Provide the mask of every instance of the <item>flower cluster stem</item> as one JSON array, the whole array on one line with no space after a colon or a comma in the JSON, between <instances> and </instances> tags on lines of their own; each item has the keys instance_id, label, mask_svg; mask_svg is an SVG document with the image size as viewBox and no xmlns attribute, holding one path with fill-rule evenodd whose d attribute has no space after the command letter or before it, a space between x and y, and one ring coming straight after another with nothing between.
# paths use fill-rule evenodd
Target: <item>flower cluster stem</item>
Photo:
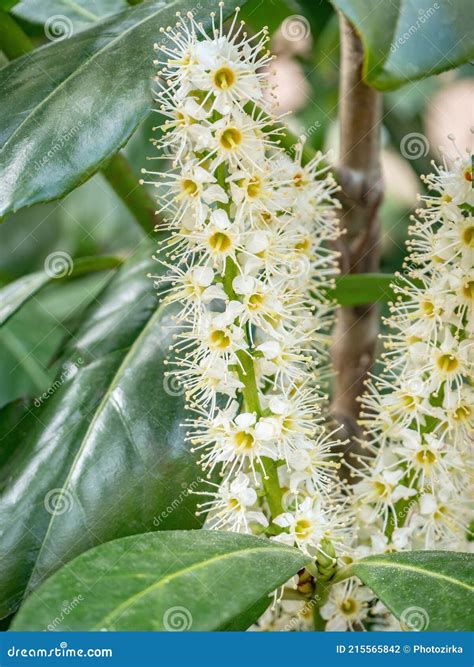
<instances>
[{"instance_id":1,"label":"flower cluster stem","mask_svg":"<svg viewBox=\"0 0 474 667\"><path fill-rule=\"evenodd\" d=\"M242 391L243 397L247 410L255 413L258 418L262 415L262 411L258 395L258 391L255 373L254 360L250 354L240 351L237 355L241 365L237 369L240 380L244 386ZM282 503L282 490L279 483L277 467L277 463L268 457L262 457L263 464L262 475L265 493L272 518L274 518L283 512ZM226 266L223 281L224 290L229 298L233 299L237 298L232 286L233 279L237 274L237 267L229 257L226 262ZM247 343L249 343L249 337L247 332Z\"/></svg>"}]
</instances>

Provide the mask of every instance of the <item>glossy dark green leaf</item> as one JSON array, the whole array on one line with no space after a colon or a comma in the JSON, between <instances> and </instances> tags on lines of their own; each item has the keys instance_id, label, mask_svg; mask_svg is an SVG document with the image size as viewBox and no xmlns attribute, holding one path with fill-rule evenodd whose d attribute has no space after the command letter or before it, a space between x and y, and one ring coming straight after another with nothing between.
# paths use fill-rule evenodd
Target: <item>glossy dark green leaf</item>
<instances>
[{"instance_id":1,"label":"glossy dark green leaf","mask_svg":"<svg viewBox=\"0 0 474 667\"><path fill-rule=\"evenodd\" d=\"M57 358L65 339L69 337L74 325L74 318L78 321L87 306L104 287L112 273L94 273L80 277L77 273L75 281L64 278L52 281L50 285L46 284L42 290L34 293L23 291L21 284L19 299L15 301L13 291L9 290L9 299L5 306L5 320L0 327L0 407L19 398L37 399L54 384L56 374L61 371L58 367ZM86 266L78 261L84 271Z\"/></svg>"},{"instance_id":2,"label":"glossy dark green leaf","mask_svg":"<svg viewBox=\"0 0 474 667\"><path fill-rule=\"evenodd\" d=\"M394 89L409 81L419 79L451 69L469 61L474 57L474 14L470 0L443 1L423 0L397 0L386 2L375 0L332 0L333 4L343 12L355 26L361 37L365 53L364 73L369 84L381 89Z\"/></svg>"},{"instance_id":3,"label":"glossy dark green leaf","mask_svg":"<svg viewBox=\"0 0 474 667\"><path fill-rule=\"evenodd\" d=\"M34 24L46 24L48 33L52 38L61 36L61 31L86 27L102 18L115 14L129 7L127 0L65 0L20 0L13 9L12 14L16 17Z\"/></svg>"},{"instance_id":4,"label":"glossy dark green leaf","mask_svg":"<svg viewBox=\"0 0 474 667\"><path fill-rule=\"evenodd\" d=\"M401 622L403 628L410 630L443 631L474 631L474 554L440 551L415 551L367 557L352 566L353 571L365 584L371 588L388 608Z\"/></svg>"},{"instance_id":5,"label":"glossy dark green leaf","mask_svg":"<svg viewBox=\"0 0 474 667\"><path fill-rule=\"evenodd\" d=\"M174 0L167 2L152 0L130 8L68 38L55 41L11 63L0 71L0 205L0 216L36 202L51 200L62 196L87 179L127 141L137 126L149 113L151 106L151 78L153 74L153 44L160 39L159 28L176 22L175 12L193 10L197 19L208 23L209 12L216 9L215 0ZM227 0L225 10L230 13L237 4L236 0Z\"/></svg>"},{"instance_id":6,"label":"glossy dark green leaf","mask_svg":"<svg viewBox=\"0 0 474 667\"><path fill-rule=\"evenodd\" d=\"M18 0L0 0L0 9L7 11L14 7L18 2Z\"/></svg>"},{"instance_id":7,"label":"glossy dark green leaf","mask_svg":"<svg viewBox=\"0 0 474 667\"><path fill-rule=\"evenodd\" d=\"M78 600L61 624L49 628L57 630L180 631L208 631L220 629L258 602L262 596L268 595L304 566L308 558L295 549L273 543L264 538L214 531L168 531L128 537L101 545L80 556L55 574L28 599L14 620L11 630L45 630L52 624L65 600ZM258 616L249 617L251 624Z\"/></svg>"},{"instance_id":8,"label":"glossy dark green leaf","mask_svg":"<svg viewBox=\"0 0 474 667\"><path fill-rule=\"evenodd\" d=\"M253 623L262 616L262 615L272 603L272 599L266 594L255 602L253 602L241 612L233 617L231 620L224 623L217 629L220 631L230 632L247 630Z\"/></svg>"},{"instance_id":9,"label":"glossy dark green leaf","mask_svg":"<svg viewBox=\"0 0 474 667\"><path fill-rule=\"evenodd\" d=\"M63 253L56 253L56 257L61 260L71 260L70 266L63 263L57 275L51 272L41 271L26 275L0 289L0 327L4 325L13 314L25 303L47 285L58 281L62 281L92 272L116 268L124 260L114 256L104 256L80 258L74 261Z\"/></svg>"},{"instance_id":10,"label":"glossy dark green leaf","mask_svg":"<svg viewBox=\"0 0 474 667\"><path fill-rule=\"evenodd\" d=\"M127 261L97 297L67 345L60 360L61 374L47 392L26 408L14 429L0 417L0 450L3 464L0 470L0 522L2 526L0 598L4 615L16 607L26 588L30 591L63 563L95 545L118 537L157 529L199 527L201 520L195 517L196 497L188 491L197 487L200 472L184 440L185 429L182 425L185 415L181 393L164 382L164 363L173 329L170 314L157 307L157 298L147 273L159 268L150 258L152 251L148 245L132 259Z\"/></svg>"},{"instance_id":11,"label":"glossy dark green leaf","mask_svg":"<svg viewBox=\"0 0 474 667\"><path fill-rule=\"evenodd\" d=\"M47 390L54 378L55 372L49 365L50 360L60 345L63 334L60 324L38 304L32 302L14 316L4 327L0 328L0 406L19 398L27 396L34 397Z\"/></svg>"},{"instance_id":12,"label":"glossy dark green leaf","mask_svg":"<svg viewBox=\"0 0 474 667\"><path fill-rule=\"evenodd\" d=\"M397 277L393 274L347 274L336 278L336 288L328 292L328 296L335 299L342 306L362 305L383 301L382 302L393 299L394 293L391 285Z\"/></svg>"}]
</instances>

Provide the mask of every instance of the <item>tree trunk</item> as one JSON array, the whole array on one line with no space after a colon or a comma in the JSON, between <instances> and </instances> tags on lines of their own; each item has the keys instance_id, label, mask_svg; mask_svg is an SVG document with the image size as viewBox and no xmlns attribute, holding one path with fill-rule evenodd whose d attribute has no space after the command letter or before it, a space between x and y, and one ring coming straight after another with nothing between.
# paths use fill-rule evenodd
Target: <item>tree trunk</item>
<instances>
[{"instance_id":1,"label":"tree trunk","mask_svg":"<svg viewBox=\"0 0 474 667\"><path fill-rule=\"evenodd\" d=\"M341 200L343 207L341 226L344 232L339 241L339 249L341 253L341 273L361 273L377 271L379 263L379 234L378 211L383 195L383 189L379 155L380 151L380 131L382 108L382 94L366 85L362 80L363 57L363 47L358 35L345 17L341 15L341 71L339 109L340 137L340 152L337 173L341 188ZM378 330L379 310L376 305L340 308L335 329L332 357L336 373L332 411L336 419L343 425L346 437L351 440L348 448L354 451L356 447L353 438L360 434L357 420L359 413L358 397L363 393L365 380L374 360Z\"/></svg>"}]
</instances>

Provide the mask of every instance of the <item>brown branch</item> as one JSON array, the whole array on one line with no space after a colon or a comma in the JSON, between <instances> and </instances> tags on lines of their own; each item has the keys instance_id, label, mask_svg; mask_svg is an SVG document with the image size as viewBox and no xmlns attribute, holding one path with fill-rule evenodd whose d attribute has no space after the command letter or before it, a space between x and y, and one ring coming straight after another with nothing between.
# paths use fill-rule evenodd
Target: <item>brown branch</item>
<instances>
[{"instance_id":1,"label":"brown branch","mask_svg":"<svg viewBox=\"0 0 474 667\"><path fill-rule=\"evenodd\" d=\"M339 242L342 273L361 273L377 271L379 266L379 234L378 211L383 195L383 188L379 157L380 149L380 125L382 110L381 94L367 85L363 80L363 48L359 37L350 22L341 13L340 17L341 37L341 70L339 108L340 136L340 154L337 172L340 185L343 208L341 223L344 233ZM364 382L373 363L377 340L379 315L377 305L353 307L342 307L339 311L335 330L332 356L336 374L332 411L337 420L344 425L346 437L352 439L360 434L357 422L359 411L358 397L364 391ZM353 451L356 444L352 441L349 446Z\"/></svg>"}]
</instances>

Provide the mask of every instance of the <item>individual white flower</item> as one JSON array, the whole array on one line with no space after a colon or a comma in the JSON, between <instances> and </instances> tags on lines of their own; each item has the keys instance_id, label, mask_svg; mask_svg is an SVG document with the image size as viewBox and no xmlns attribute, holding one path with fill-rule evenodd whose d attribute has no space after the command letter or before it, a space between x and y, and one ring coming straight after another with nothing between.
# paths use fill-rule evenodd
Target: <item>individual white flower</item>
<instances>
[{"instance_id":1,"label":"individual white flower","mask_svg":"<svg viewBox=\"0 0 474 667\"><path fill-rule=\"evenodd\" d=\"M468 518L468 509L462 499L457 495L445 488L438 491L437 495L430 493L425 493L421 496L419 506L419 514L411 516L411 521L415 535L419 536L423 549L435 549L437 545L450 550L457 543L461 543L465 537Z\"/></svg>"},{"instance_id":2,"label":"individual white flower","mask_svg":"<svg viewBox=\"0 0 474 667\"><path fill-rule=\"evenodd\" d=\"M215 39L201 42L197 44L196 53L199 63L193 74L193 83L197 88L207 90L212 94L212 103L211 110L215 110L224 115L228 114L237 106L242 110L245 103L250 101L258 103L262 100L265 81L265 76L257 71L269 62L270 58L264 57L254 62L250 62L248 57L250 49L240 44L238 48L227 35ZM263 31L263 37L258 44L262 47L267 38L267 32Z\"/></svg>"},{"instance_id":3,"label":"individual white flower","mask_svg":"<svg viewBox=\"0 0 474 667\"><path fill-rule=\"evenodd\" d=\"M169 273L163 276L157 276L155 284L158 288L163 283L170 283L168 290L162 290L163 300L166 304L176 303L181 305L181 309L177 317L178 321L189 319L196 325L205 305L216 299L226 301L227 297L221 285L215 284L215 274L211 267L205 266L193 266L183 268L179 265L166 265Z\"/></svg>"},{"instance_id":4,"label":"individual white flower","mask_svg":"<svg viewBox=\"0 0 474 667\"><path fill-rule=\"evenodd\" d=\"M236 364L241 365L237 352L246 350L247 344L244 331L234 323L235 316L234 314L241 304L235 301L229 303L223 313L211 313L207 312L201 316L199 331L195 332L192 326L189 331L177 335L176 350L192 348L188 355L198 363L205 357L212 363L218 358L223 359L228 364Z\"/></svg>"},{"instance_id":5,"label":"individual white flower","mask_svg":"<svg viewBox=\"0 0 474 667\"><path fill-rule=\"evenodd\" d=\"M238 376L229 369L229 365L224 358L214 355L202 356L198 364L191 359L186 359L179 361L173 373L177 380L185 389L185 394L190 406L201 406L213 414L217 405L218 397L228 397L228 400L237 398L237 392L242 391L244 384L239 380Z\"/></svg>"},{"instance_id":6,"label":"individual white flower","mask_svg":"<svg viewBox=\"0 0 474 667\"><path fill-rule=\"evenodd\" d=\"M289 453L288 458L291 469L289 480L290 492L297 493L300 486L304 486L312 495L323 494L330 496L339 482L340 459L343 455L334 453L335 445L341 444L333 437L339 428L329 433L324 428L311 440L304 440L299 442L298 447Z\"/></svg>"},{"instance_id":7,"label":"individual white flower","mask_svg":"<svg viewBox=\"0 0 474 667\"><path fill-rule=\"evenodd\" d=\"M230 188L231 196L239 218L247 222L251 228L256 228L263 223L262 218L271 221L272 215L278 211L288 212L292 202L289 194L283 186L287 182L278 174L278 166L271 158L263 167L258 169L251 168L234 170L227 178Z\"/></svg>"},{"instance_id":8,"label":"individual white flower","mask_svg":"<svg viewBox=\"0 0 474 667\"><path fill-rule=\"evenodd\" d=\"M230 116L226 116L218 120L212 125L213 139L210 149L209 157L213 159L210 167L214 170L222 163L228 164L230 169L249 168L262 171L265 157L264 150L260 134L265 125L263 121L241 113L235 112Z\"/></svg>"},{"instance_id":9,"label":"individual white flower","mask_svg":"<svg viewBox=\"0 0 474 667\"><path fill-rule=\"evenodd\" d=\"M270 340L257 346L257 351L261 353L266 362L262 367L262 371L265 375L273 377L273 386L284 388L287 383L291 386L297 386L298 382L301 381L308 372L307 363L311 361L311 357L299 351L295 351L295 339L299 335L295 333L293 337L289 332L284 336L284 340Z\"/></svg>"},{"instance_id":10,"label":"individual white flower","mask_svg":"<svg viewBox=\"0 0 474 667\"><path fill-rule=\"evenodd\" d=\"M275 460L277 456L265 428L263 432L258 427L258 421L254 413L241 413L235 417L233 421L227 421L219 433L219 437L214 439L214 425L208 426L203 422L204 433L197 432L192 438L194 449L205 448L205 452L201 457L200 462L204 469L212 471L217 464L222 464L226 479L230 479L235 474L242 471L245 466L249 467L255 480L257 471L262 471L265 475L265 466L263 456Z\"/></svg>"},{"instance_id":11,"label":"individual white flower","mask_svg":"<svg viewBox=\"0 0 474 667\"><path fill-rule=\"evenodd\" d=\"M157 148L163 150L165 157L171 154L175 166L180 163L187 149L194 148L197 152L207 148L211 144L212 134L210 128L199 122L208 118L210 112L198 104L197 100L193 97L185 98L181 103L177 103L167 88L158 93L160 104L159 112L168 119L161 127L162 133L158 140L152 140L152 144Z\"/></svg>"},{"instance_id":12,"label":"individual white flower","mask_svg":"<svg viewBox=\"0 0 474 667\"><path fill-rule=\"evenodd\" d=\"M251 482L250 478L243 473L239 473L233 480L219 485L207 482L215 491L206 491L194 492L199 495L212 496L211 500L198 504L199 510L207 513L206 528L217 530L221 529L239 532L250 532L250 524L255 523L265 527L269 524L263 512L256 508L257 496L255 489L250 486Z\"/></svg>"},{"instance_id":13,"label":"individual white flower","mask_svg":"<svg viewBox=\"0 0 474 667\"><path fill-rule=\"evenodd\" d=\"M194 232L188 236L189 241L193 244L189 251L195 254L201 253L205 260L215 268L220 269L221 273L225 271L225 267L227 258L235 260L236 252L240 249L241 237L239 226L230 220L225 210L221 209L216 209L209 215L209 223L201 230Z\"/></svg>"},{"instance_id":14,"label":"individual white flower","mask_svg":"<svg viewBox=\"0 0 474 667\"><path fill-rule=\"evenodd\" d=\"M142 172L160 178L160 182L150 181L156 188L163 188L163 203L157 214L173 212L173 227L180 227L185 212L189 211L193 214L196 227L201 228L207 215L208 209L207 205L214 202L227 203L228 197L226 193L218 183L216 177L197 163L197 161L188 161L175 172L158 172L142 169Z\"/></svg>"},{"instance_id":15,"label":"individual white flower","mask_svg":"<svg viewBox=\"0 0 474 667\"><path fill-rule=\"evenodd\" d=\"M374 510L375 515L383 518L385 525L391 515L396 518L395 505L400 499L406 499L417 494L415 489L409 487L401 482L405 474L403 469L396 470L383 469L379 469L379 472L368 471L363 479L354 485L354 494L358 501L363 504L371 504Z\"/></svg>"},{"instance_id":16,"label":"individual white flower","mask_svg":"<svg viewBox=\"0 0 474 667\"><path fill-rule=\"evenodd\" d=\"M326 620L326 631L332 631L363 630L369 611L369 603L374 597L373 593L366 587L360 585L356 579L352 578L336 584L331 587L328 599L322 606L320 610L322 618Z\"/></svg>"},{"instance_id":17,"label":"individual white flower","mask_svg":"<svg viewBox=\"0 0 474 667\"><path fill-rule=\"evenodd\" d=\"M274 519L274 523L278 526L288 529L287 533L281 533L273 539L290 545L295 544L305 553L310 553L309 549L316 550L319 546L321 541L326 534L330 526L328 515L323 511L320 500L309 497L304 499L294 512L286 512L278 516Z\"/></svg>"},{"instance_id":18,"label":"individual white flower","mask_svg":"<svg viewBox=\"0 0 474 667\"><path fill-rule=\"evenodd\" d=\"M460 156L455 159L452 167L448 167L445 159L443 166L435 166L436 173L423 178L430 188L438 192L441 196L443 203L458 205L465 203L474 205L474 197L472 165L472 156ZM431 196L422 197L431 207L436 205L436 199Z\"/></svg>"}]
</instances>

